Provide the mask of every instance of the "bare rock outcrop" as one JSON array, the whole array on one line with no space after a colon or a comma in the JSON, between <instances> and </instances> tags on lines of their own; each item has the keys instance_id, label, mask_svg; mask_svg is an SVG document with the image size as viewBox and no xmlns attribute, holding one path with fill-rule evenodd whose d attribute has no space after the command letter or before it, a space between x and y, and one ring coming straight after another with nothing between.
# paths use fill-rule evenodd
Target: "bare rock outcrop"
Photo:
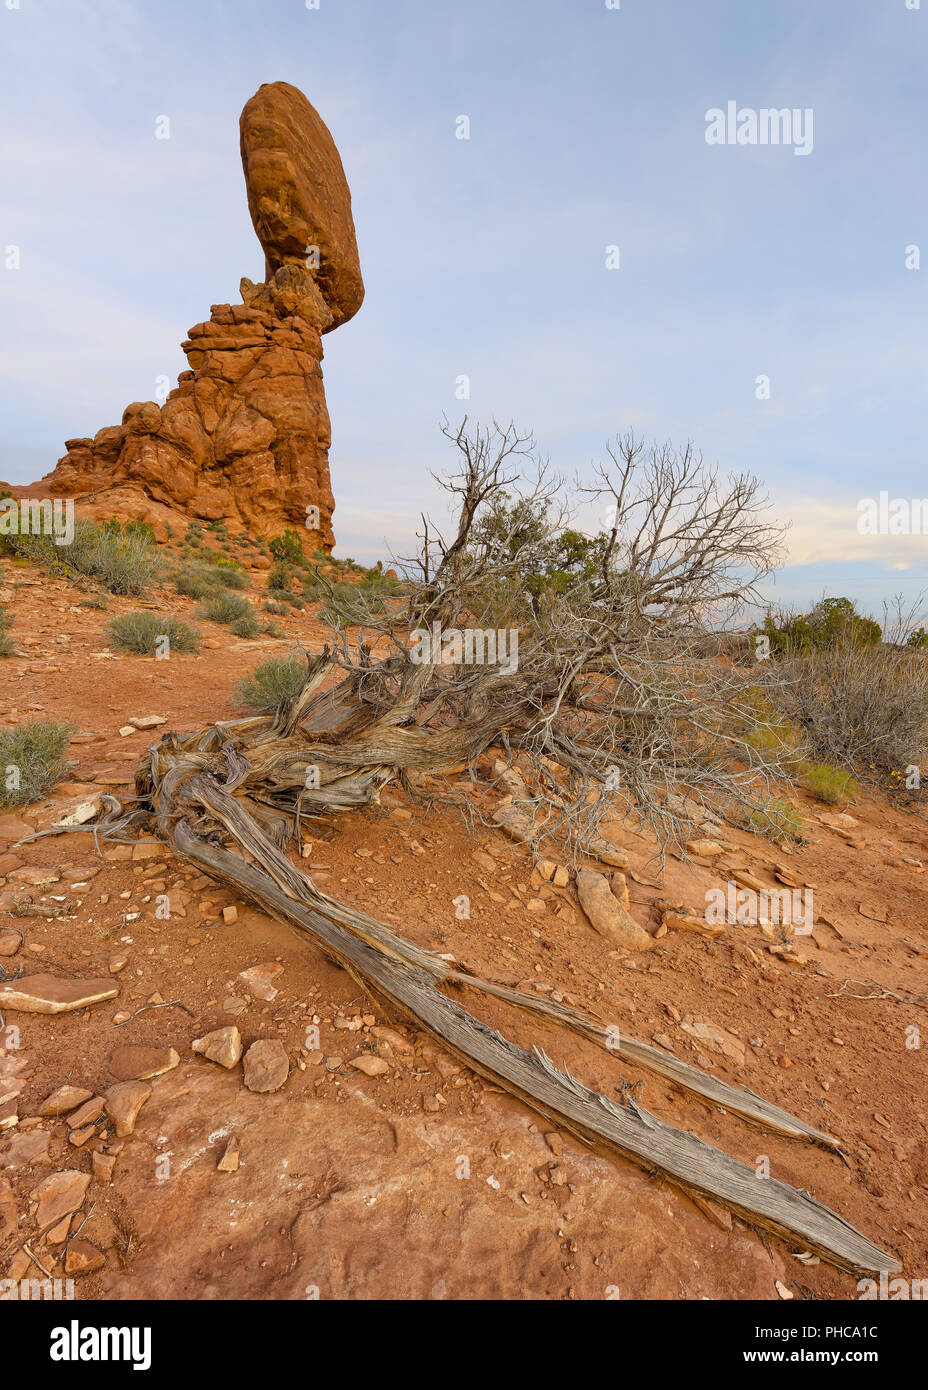
<instances>
[{"instance_id":1,"label":"bare rock outcrop","mask_svg":"<svg viewBox=\"0 0 928 1390\"><path fill-rule=\"evenodd\" d=\"M266 256L266 281L241 280L242 303L212 305L209 319L192 327L182 345L190 365L162 405L152 401L129 404L119 425L101 428L93 437L66 440L67 453L42 484L54 494L88 498L97 505L109 495L118 497L121 513L132 509L132 493L204 520L222 520L257 534L271 534L285 527L310 528L310 549L332 550L334 502L327 463L331 437L322 376L322 335L353 317L364 297L347 181L333 139L317 112L297 89L283 82L263 85L241 112L241 148L250 213Z\"/></svg>"}]
</instances>

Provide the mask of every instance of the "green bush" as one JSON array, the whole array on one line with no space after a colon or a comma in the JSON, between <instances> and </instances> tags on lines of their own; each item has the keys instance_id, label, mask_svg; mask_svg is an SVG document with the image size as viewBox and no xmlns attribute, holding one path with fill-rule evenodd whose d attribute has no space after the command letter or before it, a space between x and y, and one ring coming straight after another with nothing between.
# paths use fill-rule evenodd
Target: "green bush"
<instances>
[{"instance_id":1,"label":"green bush","mask_svg":"<svg viewBox=\"0 0 928 1390\"><path fill-rule=\"evenodd\" d=\"M301 535L297 531L289 529L279 536L275 537L269 542L270 555L279 562L287 564L301 565L304 561L304 555Z\"/></svg>"},{"instance_id":2,"label":"green bush","mask_svg":"<svg viewBox=\"0 0 928 1390\"><path fill-rule=\"evenodd\" d=\"M802 838L803 819L789 804L781 800L772 800L763 807L751 813L748 827L755 833L761 835L777 843L799 842Z\"/></svg>"},{"instance_id":3,"label":"green bush","mask_svg":"<svg viewBox=\"0 0 928 1390\"><path fill-rule=\"evenodd\" d=\"M775 617L768 613L763 625L763 633L768 637L772 655L800 655L837 646L874 646L881 642L882 632L879 624L859 613L853 600L842 597L822 599L807 615L786 614Z\"/></svg>"},{"instance_id":4,"label":"green bush","mask_svg":"<svg viewBox=\"0 0 928 1390\"><path fill-rule=\"evenodd\" d=\"M198 616L206 620L222 624L231 625L254 616L254 611L249 601L241 595L224 590L207 598L197 611Z\"/></svg>"},{"instance_id":5,"label":"green bush","mask_svg":"<svg viewBox=\"0 0 928 1390\"><path fill-rule=\"evenodd\" d=\"M285 658L271 658L259 664L251 673L240 681L238 689L238 700L246 708L256 713L274 712L285 702L297 694L302 688L306 678L307 670L306 662L299 657L290 656Z\"/></svg>"},{"instance_id":6,"label":"green bush","mask_svg":"<svg viewBox=\"0 0 928 1390\"><path fill-rule=\"evenodd\" d=\"M57 545L52 536L46 533L3 537L7 548L24 557L34 559L54 573L72 577L75 573L99 579L111 593L135 597L146 592L160 568L155 545L144 530L120 531L117 523L105 523L101 528L86 520L78 520L75 525L73 539L69 545Z\"/></svg>"},{"instance_id":7,"label":"green bush","mask_svg":"<svg viewBox=\"0 0 928 1390\"><path fill-rule=\"evenodd\" d=\"M276 616L286 616L290 612L287 603L272 601L268 601L263 604L263 610Z\"/></svg>"},{"instance_id":8,"label":"green bush","mask_svg":"<svg viewBox=\"0 0 928 1390\"><path fill-rule=\"evenodd\" d=\"M819 800L828 805L845 804L855 796L857 791L857 783L851 774L844 770L835 768L826 763L804 763L801 767L801 779L804 786Z\"/></svg>"},{"instance_id":9,"label":"green bush","mask_svg":"<svg viewBox=\"0 0 928 1390\"><path fill-rule=\"evenodd\" d=\"M107 628L107 637L110 645L116 649L150 656L165 648L162 639L167 638L169 652L196 652L199 648L200 634L187 624L178 620L148 612L136 612L123 615L112 620Z\"/></svg>"},{"instance_id":10,"label":"green bush","mask_svg":"<svg viewBox=\"0 0 928 1390\"><path fill-rule=\"evenodd\" d=\"M0 810L29 805L46 793L53 783L62 776L66 768L66 752L75 728L71 725L36 719L14 728L0 731Z\"/></svg>"},{"instance_id":11,"label":"green bush","mask_svg":"<svg viewBox=\"0 0 928 1390\"><path fill-rule=\"evenodd\" d=\"M12 625L13 619L4 607L0 607L0 657L8 657L14 654L17 648L16 641L8 635L8 630Z\"/></svg>"},{"instance_id":12,"label":"green bush","mask_svg":"<svg viewBox=\"0 0 928 1390\"><path fill-rule=\"evenodd\" d=\"M272 593L289 594L291 590L291 571L285 563L278 563L269 571L267 580L268 588Z\"/></svg>"},{"instance_id":13,"label":"green bush","mask_svg":"<svg viewBox=\"0 0 928 1390\"><path fill-rule=\"evenodd\" d=\"M197 563L183 565L174 576L174 584L178 592L197 599L205 599L221 593L223 589L245 589L249 584L248 576L238 566L214 564Z\"/></svg>"},{"instance_id":14,"label":"green bush","mask_svg":"<svg viewBox=\"0 0 928 1390\"><path fill-rule=\"evenodd\" d=\"M229 625L232 633L241 638L251 638L257 635L262 631L262 627L252 609L248 614L236 619Z\"/></svg>"}]
</instances>

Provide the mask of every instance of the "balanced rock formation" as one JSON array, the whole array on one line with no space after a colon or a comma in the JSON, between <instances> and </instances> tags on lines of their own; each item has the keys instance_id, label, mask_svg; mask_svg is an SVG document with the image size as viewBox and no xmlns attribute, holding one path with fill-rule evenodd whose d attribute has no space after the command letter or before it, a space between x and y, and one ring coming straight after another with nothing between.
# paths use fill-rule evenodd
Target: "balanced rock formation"
<instances>
[{"instance_id":1,"label":"balanced rock formation","mask_svg":"<svg viewBox=\"0 0 928 1390\"><path fill-rule=\"evenodd\" d=\"M158 521L158 503L202 520L222 520L256 534L273 534L284 527L309 528L310 549L331 550L334 543L331 521L334 508L328 465L330 427L322 379L322 335L350 319L362 304L363 289L347 182L336 146L323 121L302 93L285 82L263 85L245 106L241 118L241 149L250 213L267 261L265 282L240 281L241 303L212 305L209 320L193 326L182 346L189 364L162 406L152 401L129 404L119 425L102 428L94 437L66 440L67 454L37 488L86 500L95 507Z\"/></svg>"}]
</instances>

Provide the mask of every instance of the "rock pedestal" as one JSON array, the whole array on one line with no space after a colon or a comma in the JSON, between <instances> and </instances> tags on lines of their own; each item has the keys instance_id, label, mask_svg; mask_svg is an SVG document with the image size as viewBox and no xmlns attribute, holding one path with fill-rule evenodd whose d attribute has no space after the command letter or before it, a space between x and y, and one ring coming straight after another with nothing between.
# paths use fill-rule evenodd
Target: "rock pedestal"
<instances>
[{"instance_id":1,"label":"rock pedestal","mask_svg":"<svg viewBox=\"0 0 928 1390\"><path fill-rule=\"evenodd\" d=\"M332 550L334 502L327 463L331 436L322 378L322 335L353 317L364 297L347 182L334 141L318 114L298 89L277 82L263 86L246 105L241 116L241 145L250 213L266 256L266 282L241 281L242 303L213 305L209 319L192 327L182 346L190 365L162 405L151 401L129 404L119 425L102 428L94 437L66 440L67 453L42 484L52 493L103 503L109 493L118 497L121 514L132 510L132 493L203 520L222 520L256 534L273 534L286 527L308 529L309 549Z\"/></svg>"}]
</instances>

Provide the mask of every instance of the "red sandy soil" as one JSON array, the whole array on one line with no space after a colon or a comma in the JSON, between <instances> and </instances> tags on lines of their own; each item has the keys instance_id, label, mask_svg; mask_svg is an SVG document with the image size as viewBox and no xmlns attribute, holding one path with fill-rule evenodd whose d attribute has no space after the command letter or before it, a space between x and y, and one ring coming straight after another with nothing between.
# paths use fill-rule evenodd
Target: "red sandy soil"
<instances>
[{"instance_id":1,"label":"red sandy soil","mask_svg":"<svg viewBox=\"0 0 928 1390\"><path fill-rule=\"evenodd\" d=\"M110 598L107 613L79 607L80 592L26 564L4 563L0 591L24 656L0 661L0 724L64 717L78 725L68 782L19 815L0 817L0 882L0 906L71 897L75 915L51 920L0 913L0 930L21 929L25 945L0 963L7 971L105 977L115 953L128 951L116 999L58 1017L8 1012L22 1046L6 1057L27 1062L16 1125L0 1135L0 1278L61 1274L65 1232L38 1230L32 1192L51 1172L91 1169L91 1149L116 1156L111 1181L95 1178L69 1228L104 1253L103 1267L76 1279L76 1298L773 1299L780 1297L858 1298L856 1278L797 1258L799 1247L763 1236L622 1161L596 1155L464 1068L404 1021L384 1018L348 975L288 929L240 902L235 923L223 924L221 908L234 900L159 845L98 848L85 832L8 847L86 792L130 793L136 762L167 727L186 732L243 713L233 696L238 679L267 655L324 641L313 608L281 620L287 638L240 641L215 624L199 624L214 645L168 662L109 652L103 630L112 615L146 606L192 619L195 603L164 588L145 601ZM742 863L773 887L772 864L783 863L814 888L819 924L797 944L805 965L778 960L758 927L731 928L716 941L672 930L642 957L611 952L580 911L574 890L542 883L526 849L446 806L424 807L389 787L380 806L321 825L307 866L321 887L486 976L564 999L733 1083L743 1084L843 1141L846 1157L763 1133L610 1054L475 993L460 999L478 1015L609 1095L641 1080L637 1103L754 1166L766 1154L772 1175L808 1190L898 1257L908 1278L928 1276L928 1152L924 1049L906 1047L907 1029L926 1024L925 1005L900 1000L928 994L928 919L921 861L928 864L928 829L922 819L868 793L849 809L859 823L849 841L818 818L827 809L806 798L806 844L794 854L728 827L718 837L744 848L711 866L671 858L660 890L629 880L633 916L653 934L661 920L649 900L664 895L702 913L706 888L726 881L725 863ZM118 1141L103 1116L83 1146L71 1145L67 1120L36 1118L43 1099L64 1083L99 1093L114 1083L109 1057L123 1044L175 1047L181 1063L156 1079L131 1136ZM191 1052L191 1040L235 1021L246 1048L258 1038L279 1038L291 1061L283 1089L259 1095L244 1088L241 1064L229 1072ZM251 998L238 972L274 960L283 966L273 1002ZM611 832L643 879L656 875L648 843L618 824ZM433 784L489 813L499 797L454 777ZM19 1163L12 1140L37 1129L49 1133L48 1160ZM704 1020L728 1032L725 1053L698 1042L681 1025ZM185 888L186 916L155 919L156 896ZM118 736L130 717L163 715L164 730ZM18 868L49 867L60 881L30 886L14 875ZM386 1073L369 1077L349 1064L364 1052L389 1062ZM237 1172L216 1169L232 1135L242 1144ZM453 899L468 895L471 917L458 920ZM116 1023L152 1000L170 1004ZM307 1048L307 1027L316 1022L320 1044Z\"/></svg>"}]
</instances>

